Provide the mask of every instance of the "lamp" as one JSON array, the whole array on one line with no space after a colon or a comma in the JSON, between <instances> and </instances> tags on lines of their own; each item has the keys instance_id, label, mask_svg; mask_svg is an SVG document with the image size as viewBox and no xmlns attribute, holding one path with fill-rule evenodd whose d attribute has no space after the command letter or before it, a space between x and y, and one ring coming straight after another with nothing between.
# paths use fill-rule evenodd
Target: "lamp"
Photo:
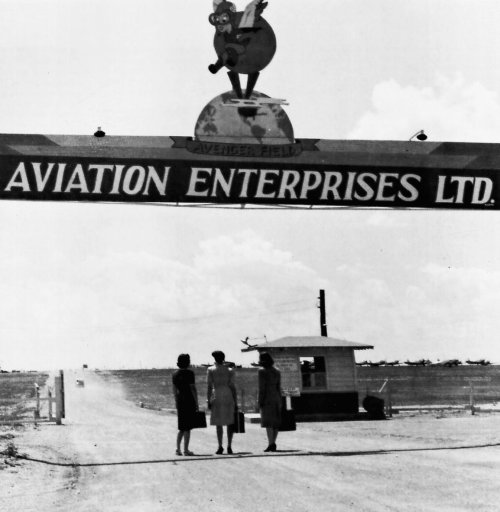
<instances>
[{"instance_id":1,"label":"lamp","mask_svg":"<svg viewBox=\"0 0 500 512\"><path fill-rule=\"evenodd\" d=\"M423 141L427 140L427 136L424 132L424 130L421 130L417 132L408 140L412 141L415 138L419 140L419 141Z\"/></svg>"}]
</instances>

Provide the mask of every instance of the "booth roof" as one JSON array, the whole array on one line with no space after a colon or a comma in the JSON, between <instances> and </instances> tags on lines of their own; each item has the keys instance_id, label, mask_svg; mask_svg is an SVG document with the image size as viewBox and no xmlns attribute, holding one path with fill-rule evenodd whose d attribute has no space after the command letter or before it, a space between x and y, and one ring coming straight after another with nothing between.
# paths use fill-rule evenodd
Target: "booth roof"
<instances>
[{"instance_id":1,"label":"booth roof","mask_svg":"<svg viewBox=\"0 0 500 512\"><path fill-rule=\"evenodd\" d=\"M254 350L261 350L275 348L342 348L351 348L355 350L374 349L372 345L363 344L324 336L288 336L264 343L250 346L252 347L242 349L243 352Z\"/></svg>"}]
</instances>

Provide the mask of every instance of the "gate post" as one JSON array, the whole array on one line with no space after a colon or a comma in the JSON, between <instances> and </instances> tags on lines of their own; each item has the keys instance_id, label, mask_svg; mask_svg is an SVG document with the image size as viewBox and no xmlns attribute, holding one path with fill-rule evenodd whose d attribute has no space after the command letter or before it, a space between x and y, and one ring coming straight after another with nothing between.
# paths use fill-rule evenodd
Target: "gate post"
<instances>
[{"instance_id":1,"label":"gate post","mask_svg":"<svg viewBox=\"0 0 500 512\"><path fill-rule=\"evenodd\" d=\"M48 418L51 423L53 421L52 408L53 399L52 395L52 391L49 386L48 391Z\"/></svg>"},{"instance_id":2,"label":"gate post","mask_svg":"<svg viewBox=\"0 0 500 512\"><path fill-rule=\"evenodd\" d=\"M61 417L65 419L65 398L64 379L64 374L63 370L60 370L59 372L61 379L61 397L62 395L61 404L61 408L62 406L61 413Z\"/></svg>"},{"instance_id":3,"label":"gate post","mask_svg":"<svg viewBox=\"0 0 500 512\"><path fill-rule=\"evenodd\" d=\"M62 424L62 420L64 408L63 382L63 379L61 375L54 377L55 386L54 384L55 389L56 421L57 426Z\"/></svg>"},{"instance_id":4,"label":"gate post","mask_svg":"<svg viewBox=\"0 0 500 512\"><path fill-rule=\"evenodd\" d=\"M390 379L387 379L386 398L387 403L386 406L386 413L388 417L392 417L392 399L391 386Z\"/></svg>"},{"instance_id":5,"label":"gate post","mask_svg":"<svg viewBox=\"0 0 500 512\"><path fill-rule=\"evenodd\" d=\"M40 418L40 391L39 386L36 382L35 385L35 392L36 404L36 408L34 414L34 418L35 420Z\"/></svg>"},{"instance_id":6,"label":"gate post","mask_svg":"<svg viewBox=\"0 0 500 512\"><path fill-rule=\"evenodd\" d=\"M474 389L472 381L470 381L469 399L469 403L471 414L473 415L475 414L474 397Z\"/></svg>"}]
</instances>

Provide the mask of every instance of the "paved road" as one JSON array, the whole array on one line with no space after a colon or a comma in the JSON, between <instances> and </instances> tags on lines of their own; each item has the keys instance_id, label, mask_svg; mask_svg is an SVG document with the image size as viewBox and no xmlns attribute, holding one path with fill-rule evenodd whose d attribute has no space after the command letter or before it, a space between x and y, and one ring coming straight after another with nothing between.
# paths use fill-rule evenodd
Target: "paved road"
<instances>
[{"instance_id":1,"label":"paved road","mask_svg":"<svg viewBox=\"0 0 500 512\"><path fill-rule=\"evenodd\" d=\"M246 434L235 435L234 456L215 456L216 438L214 428L193 431L191 447L197 457L175 457L176 416L142 409L124 400L119 389L106 387L96 376L88 374L85 388L72 387L72 375L66 375L66 419L63 426L44 425L36 429L29 429L15 440L19 449L30 457L1 472L0 502L2 510L127 511L251 511L259 510L294 511L415 511L450 510L497 511L500 500L500 414L438 418L434 415L409 417L377 422L302 423L296 432L279 434L277 454L265 454L265 432L256 424L247 424Z\"/></svg>"}]
</instances>

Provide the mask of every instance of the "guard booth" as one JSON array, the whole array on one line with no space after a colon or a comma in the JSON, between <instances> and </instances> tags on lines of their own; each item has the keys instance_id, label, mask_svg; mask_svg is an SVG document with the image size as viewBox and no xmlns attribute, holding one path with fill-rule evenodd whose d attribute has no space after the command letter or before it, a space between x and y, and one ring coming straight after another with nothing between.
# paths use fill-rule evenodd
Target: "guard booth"
<instances>
[{"instance_id":1,"label":"guard booth","mask_svg":"<svg viewBox=\"0 0 500 512\"><path fill-rule=\"evenodd\" d=\"M354 350L373 349L373 346L322 336L289 336L243 349L243 353L252 350L270 353L275 362L275 367L281 371L283 395L290 397L292 407L299 421L331 419L345 415L358 415L359 403Z\"/></svg>"}]
</instances>

